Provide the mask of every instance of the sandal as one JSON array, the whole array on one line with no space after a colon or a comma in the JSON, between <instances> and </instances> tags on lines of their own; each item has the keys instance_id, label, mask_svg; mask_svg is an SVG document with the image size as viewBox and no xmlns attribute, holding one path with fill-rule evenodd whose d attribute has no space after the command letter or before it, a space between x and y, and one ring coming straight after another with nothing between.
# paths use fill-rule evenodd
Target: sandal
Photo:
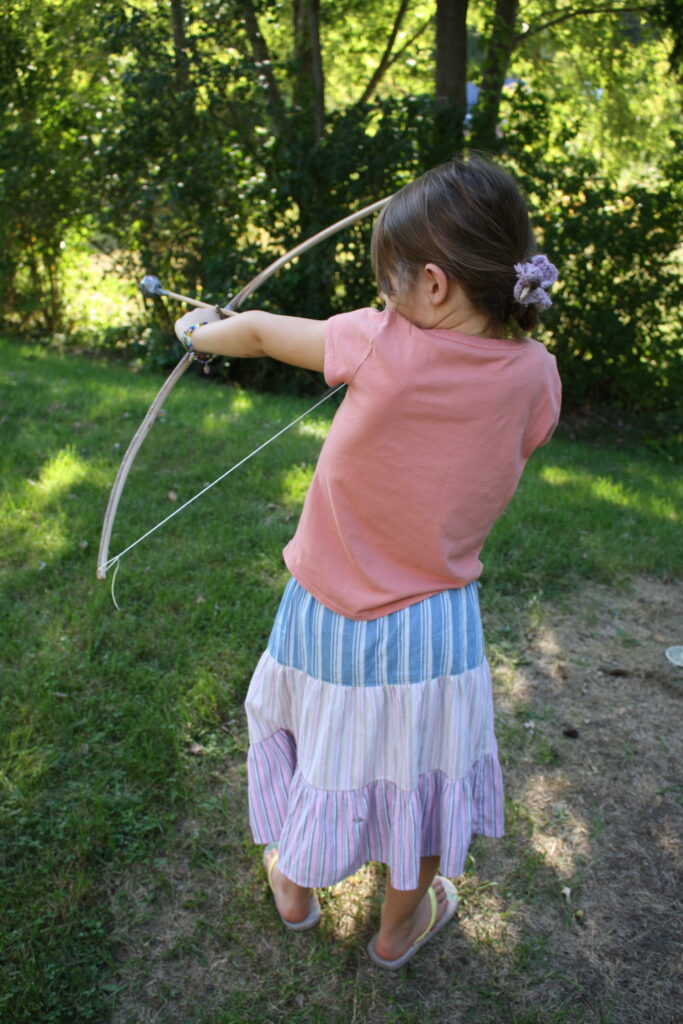
<instances>
[{"instance_id":1,"label":"sandal","mask_svg":"<svg viewBox=\"0 0 683 1024\"><path fill-rule=\"evenodd\" d=\"M431 885L427 891L431 906L431 915L427 927L402 956L394 960L386 960L378 956L375 950L376 935L371 941L367 950L371 959L377 966L389 970L396 970L402 967L417 953L420 948L434 937L454 916L459 900L456 889L448 879L441 876L436 876L435 880L440 881L447 897L447 905L441 917L437 921L438 909L438 903L435 891Z\"/></svg>"},{"instance_id":2,"label":"sandal","mask_svg":"<svg viewBox=\"0 0 683 1024\"><path fill-rule=\"evenodd\" d=\"M310 910L306 918L300 922L291 922L287 920L280 914L281 919L285 927L293 931L299 931L306 930L313 927L319 922L321 915L321 910L317 898L314 893L311 897ZM275 867L278 862L279 856L277 843L270 843L265 847L264 854L264 866L266 870L268 883L275 897L275 892L272 881L272 874ZM269 866L266 866L266 858L273 850L275 854L271 860Z\"/></svg>"}]
</instances>

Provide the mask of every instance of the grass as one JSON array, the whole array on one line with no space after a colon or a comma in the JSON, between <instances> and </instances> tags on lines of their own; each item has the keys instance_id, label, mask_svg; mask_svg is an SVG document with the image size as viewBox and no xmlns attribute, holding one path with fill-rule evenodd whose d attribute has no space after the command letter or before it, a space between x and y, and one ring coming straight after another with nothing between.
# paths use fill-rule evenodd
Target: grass
<instances>
[{"instance_id":1,"label":"grass","mask_svg":"<svg viewBox=\"0 0 683 1024\"><path fill-rule=\"evenodd\" d=\"M94 579L103 508L122 452L160 383L149 375L5 341L2 350L2 624L0 871L1 1019L18 1024L161 1020L201 1024L283 1021L439 1022L457 1019L448 961L436 948L429 991L421 985L419 971L388 978L364 968L359 937L371 934L377 868L330 897L345 913L317 935L281 942L245 819L245 732L241 703L286 579L280 551L291 534L333 409L322 407L124 559L116 583L117 613L107 584ZM492 661L502 675L524 663L524 638L551 599L567 606L586 580L616 586L638 573L674 579L683 561L677 512L683 505L683 479L672 458L570 440L560 435L531 461L522 487L487 543L481 593ZM112 552L118 551L308 406L303 400L243 393L193 376L176 387L131 473L115 526ZM514 1001L515 979L533 970L542 978L546 944L567 922L548 894L558 880L530 841L529 811L521 800L511 801L508 838L518 865L505 875L505 899L512 907L538 900L545 907L538 929L518 929L498 889L478 869L487 847L477 840L462 888L482 914L473 946L498 964L490 979L470 986L468 1020L520 1024L578 1024L588 1019L574 980L555 981L556 996L535 1010ZM500 716L503 759L528 758L541 770L554 770L559 758L542 715L522 702ZM589 1020L612 1021L607 996ZM217 983L197 1002L197 976ZM148 1002L151 982L165 1011ZM461 947L464 976L473 972Z\"/></svg>"}]
</instances>

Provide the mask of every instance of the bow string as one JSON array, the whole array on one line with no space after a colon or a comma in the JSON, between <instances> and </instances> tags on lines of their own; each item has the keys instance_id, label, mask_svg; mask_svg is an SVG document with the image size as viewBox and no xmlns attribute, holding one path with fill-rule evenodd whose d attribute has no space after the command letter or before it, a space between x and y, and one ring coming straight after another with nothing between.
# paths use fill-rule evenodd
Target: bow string
<instances>
[{"instance_id":1,"label":"bow string","mask_svg":"<svg viewBox=\"0 0 683 1024\"><path fill-rule=\"evenodd\" d=\"M324 394L316 403L179 507L118 554L109 558L109 546L118 507L128 474L141 447L168 396L193 360L193 353L184 354L161 386L129 444L120 464L109 498L103 522L97 564L97 579L105 579L108 569L114 565L118 568L120 560L124 555L234 471L310 413L344 386L340 385ZM372 213L379 211L390 200L390 196L373 203L338 221L298 244L270 264L243 287L241 291L230 300L226 307L211 306L227 316L238 315L239 308L246 298L285 265L327 238ZM165 294L199 306L209 305L159 289L157 294Z\"/></svg>"}]
</instances>

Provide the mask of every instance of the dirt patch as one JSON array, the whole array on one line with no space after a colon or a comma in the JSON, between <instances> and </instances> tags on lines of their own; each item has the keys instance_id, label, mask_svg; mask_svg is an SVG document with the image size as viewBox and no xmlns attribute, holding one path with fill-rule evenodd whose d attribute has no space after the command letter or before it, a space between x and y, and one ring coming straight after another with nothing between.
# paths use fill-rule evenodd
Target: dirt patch
<instances>
[{"instance_id":1,"label":"dirt patch","mask_svg":"<svg viewBox=\"0 0 683 1024\"><path fill-rule=\"evenodd\" d=\"M680 739L683 671L665 660L666 647L683 643L683 585L639 578L617 589L594 585L549 608L526 633L524 652L494 672L499 729L507 791L507 835L502 841L475 841L466 874L458 883L462 898L458 926L452 926L398 978L380 973L368 963L363 950L376 925L381 869L374 865L322 894L323 922L315 934L292 936L279 926L259 864L259 853L248 841L244 766L238 762L206 779L206 796L166 857L121 886L112 901L119 958L115 1024L297 1021L504 1024L681 1024L683 980L683 781Z\"/></svg>"},{"instance_id":2,"label":"dirt patch","mask_svg":"<svg viewBox=\"0 0 683 1024\"><path fill-rule=\"evenodd\" d=\"M487 847L486 876L508 885L513 899L520 889L519 857L527 866L527 896L513 915L517 931L528 939L538 936L553 981L535 980L546 997L554 989L555 1002L582 1005L583 1021L608 1019L623 1024L651 1021L670 1024L683 1020L680 999L683 983L683 787L681 729L683 671L666 660L665 649L683 640L683 587L670 582L639 578L620 589L594 586L572 596L572 605L546 609L541 623L528 634L524 662L499 673L497 699L505 759L507 794L513 808L510 841ZM547 896L564 903L564 924Z\"/></svg>"}]
</instances>

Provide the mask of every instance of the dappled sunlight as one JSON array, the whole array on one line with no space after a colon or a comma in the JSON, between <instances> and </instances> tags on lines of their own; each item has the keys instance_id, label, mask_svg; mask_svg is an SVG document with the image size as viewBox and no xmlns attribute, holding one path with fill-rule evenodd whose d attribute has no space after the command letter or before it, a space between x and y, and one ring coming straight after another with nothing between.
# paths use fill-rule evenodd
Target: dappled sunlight
<instances>
[{"instance_id":1,"label":"dappled sunlight","mask_svg":"<svg viewBox=\"0 0 683 1024\"><path fill-rule=\"evenodd\" d=\"M503 952L519 942L522 936L522 927L520 922L516 921L510 913L509 902L505 899L497 884L491 884L484 887L479 887L472 898L467 900L459 916L458 927L462 934L472 945L475 950L481 946L487 946Z\"/></svg>"},{"instance_id":2,"label":"dappled sunlight","mask_svg":"<svg viewBox=\"0 0 683 1024\"><path fill-rule=\"evenodd\" d=\"M556 486L580 486L582 494L587 494L594 498L625 510L635 511L677 522L678 512L674 500L661 495L650 497L633 489L634 482L623 483L605 476L595 476L584 470L577 469L571 470L555 465L546 465L539 471L539 478L544 482Z\"/></svg>"},{"instance_id":3,"label":"dappled sunlight","mask_svg":"<svg viewBox=\"0 0 683 1024\"><path fill-rule=\"evenodd\" d=\"M297 432L300 436L313 438L319 441L324 441L329 433L330 423L326 422L307 421L299 424Z\"/></svg>"},{"instance_id":4,"label":"dappled sunlight","mask_svg":"<svg viewBox=\"0 0 683 1024\"><path fill-rule=\"evenodd\" d=\"M281 477L281 494L282 500L285 504L294 503L301 503L305 497L312 475L313 467L307 464L291 466Z\"/></svg>"},{"instance_id":5,"label":"dappled sunlight","mask_svg":"<svg viewBox=\"0 0 683 1024\"><path fill-rule=\"evenodd\" d=\"M492 669L492 679L496 704L498 708L509 711L513 710L519 703L526 703L530 700L532 693L531 681L524 671L515 665L514 661L507 660L495 665Z\"/></svg>"},{"instance_id":6,"label":"dappled sunlight","mask_svg":"<svg viewBox=\"0 0 683 1024\"><path fill-rule=\"evenodd\" d=\"M37 500L32 494L31 503L23 502L16 507L16 513L7 524L3 526L5 550L8 563L23 564L39 571L43 570L50 561L55 559L65 551L68 545L66 525L61 514L47 515L42 512L43 500ZM11 512L9 501L5 501L5 510ZM37 489L34 484L33 491Z\"/></svg>"},{"instance_id":7,"label":"dappled sunlight","mask_svg":"<svg viewBox=\"0 0 683 1024\"><path fill-rule=\"evenodd\" d=\"M19 514L7 528L8 541L12 536L17 548L21 550L24 558L38 557L46 563L63 553L70 544L68 518L64 508L59 505L74 486L92 478L92 468L69 447L59 451L43 464L38 480L27 479L17 498ZM48 512L45 507L52 503L56 504L55 512Z\"/></svg>"},{"instance_id":8,"label":"dappled sunlight","mask_svg":"<svg viewBox=\"0 0 683 1024\"><path fill-rule=\"evenodd\" d=\"M35 568L34 559L38 560L39 571L70 549L87 546L85 539L90 531L90 527L83 527L85 534L74 537L74 524L81 521L84 491L92 487L105 488L111 485L111 471L104 465L89 461L74 451L71 447L61 449L44 461L36 478L29 476L16 478L14 493L8 489L3 502L3 529L5 533L5 548L8 559L15 563Z\"/></svg>"},{"instance_id":9,"label":"dappled sunlight","mask_svg":"<svg viewBox=\"0 0 683 1024\"><path fill-rule=\"evenodd\" d=\"M683 865L683 839L680 830L670 821L666 821L654 832L653 837L654 841L667 856L669 860L672 870L675 868L679 871ZM683 801L683 797L679 796L679 804ZM675 884L673 878L671 884Z\"/></svg>"},{"instance_id":10,"label":"dappled sunlight","mask_svg":"<svg viewBox=\"0 0 683 1024\"><path fill-rule=\"evenodd\" d=\"M579 866L578 861L588 858L590 854L589 827L570 808L565 798L571 791L572 783L566 775L541 773L530 778L523 792L522 801L532 814L535 827L530 841L534 849L543 856L545 863L561 877L569 878L576 874Z\"/></svg>"},{"instance_id":11,"label":"dappled sunlight","mask_svg":"<svg viewBox=\"0 0 683 1024\"><path fill-rule=\"evenodd\" d=\"M70 448L66 448L59 451L43 465L37 485L47 501L48 500L61 495L70 487L81 482L90 475L90 468L86 462Z\"/></svg>"},{"instance_id":12,"label":"dappled sunlight","mask_svg":"<svg viewBox=\"0 0 683 1024\"><path fill-rule=\"evenodd\" d=\"M553 627L546 625L536 638L536 646L541 658L541 663L545 672L554 682L560 683L564 682L565 662L567 652L565 644Z\"/></svg>"},{"instance_id":13,"label":"dappled sunlight","mask_svg":"<svg viewBox=\"0 0 683 1024\"><path fill-rule=\"evenodd\" d=\"M236 420L254 413L257 407L254 396L246 392L231 388L229 394L224 395L228 400L220 409L208 407L198 416L196 423L201 432L211 434L221 431L225 433Z\"/></svg>"},{"instance_id":14,"label":"dappled sunlight","mask_svg":"<svg viewBox=\"0 0 683 1024\"><path fill-rule=\"evenodd\" d=\"M207 410L197 424L202 434L212 435L220 432L227 441L226 432L226 424L229 428L231 418L230 414L224 411L218 412L211 410Z\"/></svg>"},{"instance_id":15,"label":"dappled sunlight","mask_svg":"<svg viewBox=\"0 0 683 1024\"><path fill-rule=\"evenodd\" d=\"M37 741L41 739L35 732L33 724L22 724L12 729L6 729L4 741L5 750L3 756L4 768L0 770L0 792L4 799L23 799L37 786L48 767L53 755L51 747L45 744L41 747Z\"/></svg>"},{"instance_id":16,"label":"dappled sunlight","mask_svg":"<svg viewBox=\"0 0 683 1024\"><path fill-rule=\"evenodd\" d=\"M230 411L233 413L243 414L253 411L255 403L253 397L248 393L244 391L235 391L230 404Z\"/></svg>"},{"instance_id":17,"label":"dappled sunlight","mask_svg":"<svg viewBox=\"0 0 683 1024\"><path fill-rule=\"evenodd\" d=\"M219 720L221 712L221 706L225 699L223 691L222 681L215 672L207 670L205 666L198 666L195 671L193 680L181 697L181 703L186 724L190 727L201 726L204 722Z\"/></svg>"},{"instance_id":18,"label":"dappled sunlight","mask_svg":"<svg viewBox=\"0 0 683 1024\"><path fill-rule=\"evenodd\" d=\"M348 940L366 932L372 918L379 924L379 906L384 893L384 882L383 873L379 866L374 864L367 864L352 876L326 890L327 896L325 911L326 922L331 935L337 940Z\"/></svg>"}]
</instances>

